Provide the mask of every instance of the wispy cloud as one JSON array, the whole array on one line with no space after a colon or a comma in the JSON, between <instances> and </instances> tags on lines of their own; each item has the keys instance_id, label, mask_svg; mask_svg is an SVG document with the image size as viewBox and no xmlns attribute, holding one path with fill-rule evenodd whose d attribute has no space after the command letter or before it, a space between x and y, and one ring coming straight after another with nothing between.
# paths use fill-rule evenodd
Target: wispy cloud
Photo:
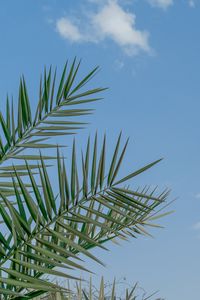
<instances>
[{"instance_id":1,"label":"wispy cloud","mask_svg":"<svg viewBox=\"0 0 200 300\"><path fill-rule=\"evenodd\" d=\"M195 196L195 198L200 199L200 193L197 193Z\"/></svg>"},{"instance_id":2,"label":"wispy cloud","mask_svg":"<svg viewBox=\"0 0 200 300\"><path fill-rule=\"evenodd\" d=\"M195 0L188 0L189 6L192 8L196 7L195 6Z\"/></svg>"},{"instance_id":3,"label":"wispy cloud","mask_svg":"<svg viewBox=\"0 0 200 300\"><path fill-rule=\"evenodd\" d=\"M115 68L116 70L120 70L125 67L123 66L125 65L123 61L119 59L116 59L114 63Z\"/></svg>"},{"instance_id":4,"label":"wispy cloud","mask_svg":"<svg viewBox=\"0 0 200 300\"><path fill-rule=\"evenodd\" d=\"M148 0L148 1L152 6L157 7L164 9L166 9L170 6L173 5L173 0Z\"/></svg>"},{"instance_id":5,"label":"wispy cloud","mask_svg":"<svg viewBox=\"0 0 200 300\"><path fill-rule=\"evenodd\" d=\"M151 49L149 45L149 35L147 31L140 30L136 28L136 17L134 13L127 11L115 0L108 0L105 4L98 9L97 12L92 12L88 15L86 19L82 18L79 25L77 25L71 21L70 16L61 18L57 20L56 25L56 29L60 36L69 41L74 42L90 42L97 43L103 42L106 40L110 40L123 49L126 54L131 55L135 55L142 51L147 53L151 53Z\"/></svg>"},{"instance_id":6,"label":"wispy cloud","mask_svg":"<svg viewBox=\"0 0 200 300\"><path fill-rule=\"evenodd\" d=\"M198 230L200 230L200 221L198 222L193 225L193 229Z\"/></svg>"},{"instance_id":7,"label":"wispy cloud","mask_svg":"<svg viewBox=\"0 0 200 300\"><path fill-rule=\"evenodd\" d=\"M70 21L69 19L65 18L61 17L63 18L58 19L56 23L56 29L60 35L60 36L73 42L83 41L83 36L79 30L78 26L77 26Z\"/></svg>"}]
</instances>

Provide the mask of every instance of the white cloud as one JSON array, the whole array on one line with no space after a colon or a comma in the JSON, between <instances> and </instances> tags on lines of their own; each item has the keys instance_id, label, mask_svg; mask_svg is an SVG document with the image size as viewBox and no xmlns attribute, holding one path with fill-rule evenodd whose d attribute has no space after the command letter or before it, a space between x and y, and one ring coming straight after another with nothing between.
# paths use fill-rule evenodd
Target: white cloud
<instances>
[{"instance_id":1,"label":"white cloud","mask_svg":"<svg viewBox=\"0 0 200 300\"><path fill-rule=\"evenodd\" d=\"M200 193L199 193L195 195L195 198L199 199L200 197Z\"/></svg>"},{"instance_id":2,"label":"white cloud","mask_svg":"<svg viewBox=\"0 0 200 300\"><path fill-rule=\"evenodd\" d=\"M82 40L83 38L81 33L80 32L78 27L69 20L66 18L61 18L57 20L56 25L56 29L59 34L65 39L67 39L73 42L77 42Z\"/></svg>"},{"instance_id":3,"label":"white cloud","mask_svg":"<svg viewBox=\"0 0 200 300\"><path fill-rule=\"evenodd\" d=\"M92 22L97 33L101 39L109 38L111 39L120 46L123 47L128 54L136 54L139 50L143 50L147 52L150 50L148 42L148 33L144 31L137 30L135 27L136 16L133 13L127 12L115 1L109 1L108 4L103 7L98 13L93 15Z\"/></svg>"},{"instance_id":4,"label":"white cloud","mask_svg":"<svg viewBox=\"0 0 200 300\"><path fill-rule=\"evenodd\" d=\"M195 1L193 0L189 0L188 2L190 7L193 8L195 7Z\"/></svg>"},{"instance_id":5,"label":"white cloud","mask_svg":"<svg viewBox=\"0 0 200 300\"><path fill-rule=\"evenodd\" d=\"M169 6L173 5L173 0L148 0L148 1L152 6L159 7L163 9L167 9Z\"/></svg>"},{"instance_id":6,"label":"white cloud","mask_svg":"<svg viewBox=\"0 0 200 300\"><path fill-rule=\"evenodd\" d=\"M151 51L148 40L149 35L148 32L136 29L136 16L132 13L125 10L120 6L116 0L108 0L97 12L89 14L86 20L82 19L80 25L79 27L69 20L69 18L61 18L57 20L56 25L56 29L59 34L64 38L73 42L101 42L105 40L111 40L114 42L124 50L126 54L131 55L138 54L141 50L145 52L149 52Z\"/></svg>"}]
</instances>

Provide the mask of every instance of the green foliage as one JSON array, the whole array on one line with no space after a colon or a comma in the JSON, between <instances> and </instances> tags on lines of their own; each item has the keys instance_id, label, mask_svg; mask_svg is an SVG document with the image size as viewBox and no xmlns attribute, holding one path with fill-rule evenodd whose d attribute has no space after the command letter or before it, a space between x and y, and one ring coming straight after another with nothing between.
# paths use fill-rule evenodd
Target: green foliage
<instances>
[{"instance_id":1,"label":"green foliage","mask_svg":"<svg viewBox=\"0 0 200 300\"><path fill-rule=\"evenodd\" d=\"M71 293L67 293L55 292L49 293L40 297L35 298L34 300L115 300L119 299L128 300L148 300L146 299L153 300L158 292L155 292L151 294L147 294L147 292L137 283L133 285L127 284L124 280L123 282L114 280L113 284L105 283L103 276L99 287L93 286L91 278L88 284L80 282L76 282L75 288L70 285L68 281L68 287L71 291ZM163 300L165 299L157 298L156 296L156 300Z\"/></svg>"},{"instance_id":2,"label":"green foliage","mask_svg":"<svg viewBox=\"0 0 200 300\"><path fill-rule=\"evenodd\" d=\"M65 65L60 81L56 85L56 70L53 74L51 67L44 75L40 82L39 97L35 115L32 111L24 77L20 80L19 92L18 109L16 114L13 102L7 100L5 117L0 113L1 134L0 139L0 200L0 223L1 227L0 240L0 292L4 299L31 299L46 292L68 291L52 281L51 275L79 280L76 276L72 275L71 269L89 271L81 259L85 256L98 263L103 264L99 258L90 252L91 248L98 247L106 251L105 242L118 239L126 239L146 233L145 226L157 226L151 223L156 216L168 196L168 189L160 193L148 188L133 189L126 185L127 181L134 178L159 162L158 160L133 172L122 178L118 176L122 165L128 142L121 146L121 133L119 136L110 162L106 163L106 136L100 148L100 152L98 156L98 137L88 139L85 152L82 156L81 164L77 159L81 153L77 152L75 140L72 146L71 153L67 164L60 151L60 145L48 141L57 136L72 135L86 123L74 121L74 117L90 114L92 110L81 106L100 99L96 94L105 90L101 88L85 89L85 84L99 71L97 67L78 82L77 77L80 64L74 60L71 66ZM50 176L49 168L51 161L56 168L53 182ZM55 149L54 155L47 155L42 152L49 148ZM55 182L57 178L59 192L57 192Z\"/></svg>"}]
</instances>

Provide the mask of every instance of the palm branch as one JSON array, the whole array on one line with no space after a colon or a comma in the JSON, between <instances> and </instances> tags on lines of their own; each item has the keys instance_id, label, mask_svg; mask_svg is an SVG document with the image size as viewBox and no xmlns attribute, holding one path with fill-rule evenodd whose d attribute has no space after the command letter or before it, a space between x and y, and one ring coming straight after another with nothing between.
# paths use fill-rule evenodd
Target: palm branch
<instances>
[{"instance_id":1,"label":"palm branch","mask_svg":"<svg viewBox=\"0 0 200 300\"><path fill-rule=\"evenodd\" d=\"M98 156L98 139L96 134L93 142L90 137L86 146L86 150L79 163L75 140L72 147L70 163L66 164L58 145L47 143L48 139L58 135L67 135L80 128L80 122L75 122L72 117L90 113L89 109L72 109L70 105L80 105L97 100L96 94L104 88L96 88L89 90L82 90L87 82L91 79L96 72L96 68L78 82L76 78L80 64L74 60L66 76L67 65L66 64L55 94L55 72L52 80L52 71L44 72L44 78L40 85L39 99L35 115L33 120L24 77L20 80L17 122L15 119L14 106L7 101L6 116L0 115L2 130L0 160L1 168L0 177L7 177L0 183L0 212L2 229L0 235L0 292L4 299L30 299L49 291L65 291L65 289L51 281L51 276L78 279L71 270L79 270L93 272L81 261L84 256L98 263L103 264L99 258L89 251L96 246L107 251L104 243L111 240L134 238L141 234L147 234L145 226L157 226L152 223L153 219L158 218L156 214L164 203L168 195L168 190L158 193L150 188L134 189L126 185L128 180L132 179L157 164L160 160L151 163L121 178L119 174L126 150L128 141L121 147L121 134L119 135L110 163L106 163L106 138L105 136ZM46 160L54 159L57 170L57 174L52 181ZM36 149L56 148L56 153L49 157ZM58 192L56 188L55 178L57 178ZM20 160L20 165L14 162ZM27 147L30 154L26 154Z\"/></svg>"},{"instance_id":2,"label":"palm branch","mask_svg":"<svg viewBox=\"0 0 200 300\"><path fill-rule=\"evenodd\" d=\"M17 166L18 175L23 176L27 175L27 171L23 160L36 161L40 158L35 149L47 149L56 148L57 145L48 143L49 138L59 136L64 136L74 134L80 129L84 127L86 123L74 121L74 117L84 116L92 113L92 109L79 108L84 104L102 99L94 95L104 90L104 88L96 88L88 90L84 88L87 83L98 71L98 67L94 68L90 73L78 81L77 76L81 64L74 59L70 67L68 61L65 65L60 80L56 86L56 69L53 73L51 66L48 72L45 68L43 77L40 78L39 98L34 117L32 112L26 84L24 77L20 79L18 103L16 109L13 98L11 102L7 96L5 117L0 111L0 128L1 132L0 141L0 178L7 178L15 175L13 168L13 160L23 162ZM9 182L1 182L1 189L5 194L10 195L14 194ZM38 164L31 164L30 169L38 169ZM52 159L55 157L45 155L43 159ZM1 165L7 162L6 166ZM26 154L25 151L32 154Z\"/></svg>"},{"instance_id":3,"label":"palm branch","mask_svg":"<svg viewBox=\"0 0 200 300\"><path fill-rule=\"evenodd\" d=\"M60 293L58 292L54 292L46 294L43 298L38 297L34 300L45 300L49 299L54 300L104 300L108 299L113 300L119 299L132 300L143 300L152 299L158 293L157 291L151 294L147 294L144 289L140 287L138 283L132 285L128 284L128 289L125 285L125 282L121 282L114 279L113 283L106 282L102 276L100 283L99 288L93 285L91 277L89 282L83 286L81 281L77 282L76 283L75 287L71 287L68 280L68 288L73 291L71 294ZM119 287L122 283L122 287L119 292ZM160 298L156 300L165 300Z\"/></svg>"}]
</instances>

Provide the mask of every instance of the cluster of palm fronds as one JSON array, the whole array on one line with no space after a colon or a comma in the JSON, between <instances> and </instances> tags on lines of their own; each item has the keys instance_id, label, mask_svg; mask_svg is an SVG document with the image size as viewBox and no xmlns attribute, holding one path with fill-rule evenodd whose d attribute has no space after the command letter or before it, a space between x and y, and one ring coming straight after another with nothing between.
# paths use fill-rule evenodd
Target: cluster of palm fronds
<instances>
[{"instance_id":1,"label":"cluster of palm fronds","mask_svg":"<svg viewBox=\"0 0 200 300\"><path fill-rule=\"evenodd\" d=\"M155 226L150 222L155 219L168 194L166 190L158 194L155 190L147 188L133 189L125 185L128 180L133 178L155 165L159 160L145 166L120 179L119 173L128 143L121 147L121 133L119 136L110 162L106 162L106 136L104 138L99 155L98 137L88 139L85 154L81 153L81 161L80 166L75 141L67 153L68 165L60 150L60 146L55 143L49 143L50 139L59 136L67 136L73 134L85 124L80 118L91 113L91 109L81 107L99 99L96 94L102 92L103 88L86 89L86 85L99 69L94 69L81 80L77 79L80 64L75 59L69 67L66 63L60 79L56 84L56 72L44 70L44 75L40 82L39 98L35 113L33 114L24 77L20 81L18 103L7 100L5 114L0 113L0 223L1 227L0 236L0 293L4 299L30 299L48 292L68 291L47 278L47 275L78 279L71 271L72 269L88 271L81 258L85 256L101 264L100 259L91 253L90 249L96 247L106 250L104 243L117 238L125 239L146 233L145 226ZM51 178L49 161L55 166L53 181ZM55 151L50 156L49 151ZM79 117L77 122L74 117Z\"/></svg>"},{"instance_id":2,"label":"cluster of palm fronds","mask_svg":"<svg viewBox=\"0 0 200 300\"><path fill-rule=\"evenodd\" d=\"M88 285L83 287L81 281L76 282L75 288L71 288L68 281L68 288L71 289L71 293L65 293L55 292L49 293L40 297L34 298L34 300L147 300L147 299L151 300L155 299L156 292L149 294L137 283L133 285L127 285L130 287L125 287L125 282L122 283L122 288L118 289L120 283L115 280L112 284L104 282L104 278L102 277L99 288L98 288L92 284L92 280L89 281ZM156 298L156 300L165 300L160 298Z\"/></svg>"}]
</instances>

